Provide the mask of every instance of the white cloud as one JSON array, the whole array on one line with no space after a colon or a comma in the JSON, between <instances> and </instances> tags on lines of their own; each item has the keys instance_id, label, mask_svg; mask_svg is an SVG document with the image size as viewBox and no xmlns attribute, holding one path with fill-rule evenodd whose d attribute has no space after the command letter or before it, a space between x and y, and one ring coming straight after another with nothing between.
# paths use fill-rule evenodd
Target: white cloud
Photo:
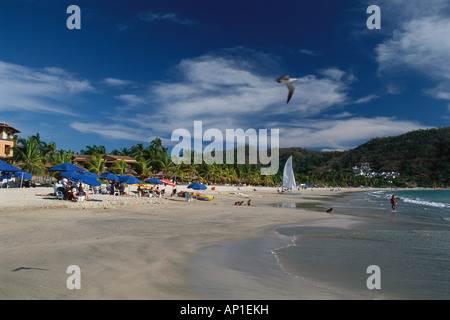
<instances>
[{"instance_id":1,"label":"white cloud","mask_svg":"<svg viewBox=\"0 0 450 320\"><path fill-rule=\"evenodd\" d=\"M114 97L122 101L124 101L127 105L128 106L134 106L145 103L145 101L143 98L136 95L130 94L124 94Z\"/></svg>"},{"instance_id":2,"label":"white cloud","mask_svg":"<svg viewBox=\"0 0 450 320\"><path fill-rule=\"evenodd\" d=\"M326 120L313 120L322 114L335 109L339 109L352 102L348 95L351 83L355 81L352 74L336 68L322 69L318 75L291 75L299 78L294 84L296 88L294 95L290 103L286 105L287 87L274 81L277 76L261 74L255 71L259 69L246 58L244 62L237 56L233 57L222 55L209 54L201 57L181 61L173 70L176 77L175 81L163 81L151 84L144 92L115 96L120 100L134 106L121 114L109 117L111 124L103 125L96 123L73 123L72 127L78 131L94 133L113 139L140 141L148 141L150 136L170 137L175 129L184 128L193 134L194 121L202 121L204 131L211 128L217 129L224 133L226 129L280 129L280 143L282 147L297 146L308 148L339 149L351 148L376 136L394 135L421 128L419 124L409 121L401 121L394 118L379 117L373 118L358 118L343 109L336 117L328 116ZM374 94L358 99L356 103L363 103L378 98ZM178 142L166 141L168 145L174 145Z\"/></svg>"},{"instance_id":3,"label":"white cloud","mask_svg":"<svg viewBox=\"0 0 450 320\"><path fill-rule=\"evenodd\" d=\"M370 95L369 95L365 97L358 99L353 103L357 104L364 104L372 101L378 98L378 96L373 94L372 94Z\"/></svg>"},{"instance_id":4,"label":"white cloud","mask_svg":"<svg viewBox=\"0 0 450 320\"><path fill-rule=\"evenodd\" d=\"M178 14L173 12L165 13L158 12L158 13L150 11L143 11L139 13L139 19L147 23L152 23L160 21L167 21L176 24L187 25L191 25L196 23L196 21L194 20L184 18L180 18Z\"/></svg>"},{"instance_id":5,"label":"white cloud","mask_svg":"<svg viewBox=\"0 0 450 320\"><path fill-rule=\"evenodd\" d=\"M77 79L71 74L60 68L45 68L41 70L29 68L15 64L12 64L0 61L0 110L14 110L19 109L37 112L48 112L72 115L76 114L67 107L66 102L71 100L74 96L85 92L89 92L94 90L89 81Z\"/></svg>"},{"instance_id":6,"label":"white cloud","mask_svg":"<svg viewBox=\"0 0 450 320\"><path fill-rule=\"evenodd\" d=\"M105 83L111 86L118 87L126 86L131 84L131 81L114 78L106 78L102 81Z\"/></svg>"},{"instance_id":7,"label":"white cloud","mask_svg":"<svg viewBox=\"0 0 450 320\"><path fill-rule=\"evenodd\" d=\"M388 39L376 47L376 54L380 72L382 76L408 71L413 71L425 76L436 84L434 89L424 88L425 93L435 98L449 100L450 76L450 30L450 2L446 0L434 0L426 1L414 0L406 1L402 0L388 1L381 0L382 16L383 21L388 20L394 30ZM396 89L394 93L398 93L399 88Z\"/></svg>"},{"instance_id":8,"label":"white cloud","mask_svg":"<svg viewBox=\"0 0 450 320\"><path fill-rule=\"evenodd\" d=\"M309 56L316 56L320 55L320 52L312 50L306 49L301 49L298 51L302 54Z\"/></svg>"},{"instance_id":9,"label":"white cloud","mask_svg":"<svg viewBox=\"0 0 450 320\"><path fill-rule=\"evenodd\" d=\"M260 114L287 114L294 113L298 116L316 114L328 108L341 104L347 100L346 92L347 88L345 83L336 78L319 78L313 75L300 76L294 84L296 88L294 95L290 103L286 106L287 88L282 84L276 83L273 77L269 77L253 72L251 68L240 62L238 58L232 59L208 55L195 59L184 60L179 65L177 69L182 80L175 83L161 83L152 87L152 93L160 104L162 109L171 112L174 116L211 118L227 113L227 117L233 118L236 122L241 123L240 118L245 116L244 120L249 121L248 116L261 118ZM336 69L335 72L346 73Z\"/></svg>"},{"instance_id":10,"label":"white cloud","mask_svg":"<svg viewBox=\"0 0 450 320\"><path fill-rule=\"evenodd\" d=\"M392 38L379 45L376 49L377 57L378 62L382 71L392 70L392 68L406 67L420 72L434 78L450 80L450 49L450 19L438 19L430 17L411 21L405 24L402 29L395 32Z\"/></svg>"},{"instance_id":11,"label":"white cloud","mask_svg":"<svg viewBox=\"0 0 450 320\"><path fill-rule=\"evenodd\" d=\"M115 124L109 125L102 123L72 122L69 126L76 130L83 133L88 133L100 135L109 140L128 140L140 142L149 142L147 138L146 133L141 130L122 124Z\"/></svg>"},{"instance_id":12,"label":"white cloud","mask_svg":"<svg viewBox=\"0 0 450 320\"><path fill-rule=\"evenodd\" d=\"M347 73L336 68L325 70L323 75L298 75L298 80L295 84L296 90L290 103L286 105L287 91L286 86L275 81L279 75L264 75L254 71L262 68L254 65L260 63L270 68L270 58L259 55L257 60L242 58L242 55L234 55L230 50L225 54L210 54L193 59L182 60L175 68L176 80L153 83L145 92L119 95L115 97L133 108L126 108L126 112L119 108L114 109L115 115L107 118L116 120L120 119L121 125L132 128L142 137L154 135L169 136L176 128L185 128L192 131L194 121L202 121L204 129L213 128L221 130L242 128L273 129L268 124L275 118L288 122L292 119L297 119L319 114L324 111L340 106L350 100L347 96L348 87L344 80L349 78ZM106 136L113 136L117 139L132 139L135 135L122 134L110 125L103 128L97 124L77 123L73 128L97 133Z\"/></svg>"},{"instance_id":13,"label":"white cloud","mask_svg":"<svg viewBox=\"0 0 450 320\"><path fill-rule=\"evenodd\" d=\"M310 120L300 123L294 124L280 131L280 145L283 147L289 147L296 146L306 148L322 148L340 150L344 150L352 148L374 137L392 136L419 129L425 128L417 123L409 121L405 121L390 117L376 117L374 118L356 118L337 120Z\"/></svg>"}]
</instances>

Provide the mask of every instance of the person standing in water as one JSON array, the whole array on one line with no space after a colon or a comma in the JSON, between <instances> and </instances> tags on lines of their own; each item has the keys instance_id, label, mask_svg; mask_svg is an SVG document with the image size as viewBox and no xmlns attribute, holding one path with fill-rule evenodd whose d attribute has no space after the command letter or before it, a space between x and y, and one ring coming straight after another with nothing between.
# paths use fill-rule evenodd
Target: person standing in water
<instances>
[{"instance_id":1,"label":"person standing in water","mask_svg":"<svg viewBox=\"0 0 450 320\"><path fill-rule=\"evenodd\" d=\"M395 213L396 209L397 199L396 199L394 195L393 194L390 200L391 204L392 211L393 210Z\"/></svg>"}]
</instances>

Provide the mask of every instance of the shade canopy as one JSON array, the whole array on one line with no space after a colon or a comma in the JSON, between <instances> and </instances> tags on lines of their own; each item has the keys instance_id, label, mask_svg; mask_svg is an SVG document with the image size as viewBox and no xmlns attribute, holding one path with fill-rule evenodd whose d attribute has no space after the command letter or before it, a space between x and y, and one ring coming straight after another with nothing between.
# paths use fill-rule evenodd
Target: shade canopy
<instances>
[{"instance_id":1,"label":"shade canopy","mask_svg":"<svg viewBox=\"0 0 450 320\"><path fill-rule=\"evenodd\" d=\"M32 175L29 173L23 171L19 171L15 173L14 176L19 178L23 180L30 180L32 179Z\"/></svg>"},{"instance_id":2,"label":"shade canopy","mask_svg":"<svg viewBox=\"0 0 450 320\"><path fill-rule=\"evenodd\" d=\"M1 160L0 161L0 171L3 172L12 172L23 171L22 169L18 168L7 163Z\"/></svg>"},{"instance_id":3,"label":"shade canopy","mask_svg":"<svg viewBox=\"0 0 450 320\"><path fill-rule=\"evenodd\" d=\"M67 162L60 165L53 167L47 170L52 171L71 172L83 172L87 171L70 163Z\"/></svg>"},{"instance_id":4,"label":"shade canopy","mask_svg":"<svg viewBox=\"0 0 450 320\"><path fill-rule=\"evenodd\" d=\"M160 179L163 184L165 185L169 185L173 187L175 186L175 182L174 184L172 181L165 179Z\"/></svg>"},{"instance_id":5,"label":"shade canopy","mask_svg":"<svg viewBox=\"0 0 450 320\"><path fill-rule=\"evenodd\" d=\"M199 190L204 190L208 188L204 185L199 183L194 183L187 186L189 187L186 188L190 189Z\"/></svg>"},{"instance_id":6,"label":"shade canopy","mask_svg":"<svg viewBox=\"0 0 450 320\"><path fill-rule=\"evenodd\" d=\"M159 184L163 184L163 182L159 179L155 178L152 178L144 180L145 182Z\"/></svg>"},{"instance_id":7,"label":"shade canopy","mask_svg":"<svg viewBox=\"0 0 450 320\"><path fill-rule=\"evenodd\" d=\"M93 186L99 186L102 184L99 181L92 177L82 175L82 178L81 176L80 181L86 184Z\"/></svg>"},{"instance_id":8,"label":"shade canopy","mask_svg":"<svg viewBox=\"0 0 450 320\"><path fill-rule=\"evenodd\" d=\"M64 172L63 171L62 176L74 182L82 182L89 185L94 186L99 186L102 184L94 178L92 177L86 176L86 175L75 172Z\"/></svg>"},{"instance_id":9,"label":"shade canopy","mask_svg":"<svg viewBox=\"0 0 450 320\"><path fill-rule=\"evenodd\" d=\"M133 176L127 175L121 175L123 176L119 176L119 181L128 184L139 184L140 182L141 181L137 178Z\"/></svg>"},{"instance_id":10,"label":"shade canopy","mask_svg":"<svg viewBox=\"0 0 450 320\"><path fill-rule=\"evenodd\" d=\"M97 179L98 178L100 178L100 175L97 174L92 172L84 172L83 175Z\"/></svg>"},{"instance_id":11,"label":"shade canopy","mask_svg":"<svg viewBox=\"0 0 450 320\"><path fill-rule=\"evenodd\" d=\"M100 177L106 179L108 180L119 181L119 177L117 175L110 173L106 174L105 174Z\"/></svg>"}]
</instances>

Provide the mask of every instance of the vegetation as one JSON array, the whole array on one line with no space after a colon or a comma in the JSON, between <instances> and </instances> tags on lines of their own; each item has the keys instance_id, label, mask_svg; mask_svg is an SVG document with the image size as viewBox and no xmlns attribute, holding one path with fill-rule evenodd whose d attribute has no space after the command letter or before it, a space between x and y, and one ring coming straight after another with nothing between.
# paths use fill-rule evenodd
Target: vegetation
<instances>
[{"instance_id":1,"label":"vegetation","mask_svg":"<svg viewBox=\"0 0 450 320\"><path fill-rule=\"evenodd\" d=\"M278 173L272 176L261 176L260 172L261 166L256 164L194 164L174 164L168 153L168 148L163 146L160 138L156 138L146 147L141 143L131 147L112 151L111 154L133 157L138 162L131 167L141 179L157 175L180 182L197 181L214 184L233 183L243 183L255 185L281 185L284 164L289 156L293 155L294 171L298 182L311 185L342 186L400 186L446 187L450 185L450 127L414 131L395 137L375 138L354 149L346 151L323 152L306 150L301 148L292 148L280 149L280 167ZM66 162L73 162L72 157L75 153L71 150L58 150L54 142L47 143L41 140L39 133L26 139L18 138L18 144L14 149L13 163L34 175L46 175L46 167L53 166ZM106 147L93 145L81 150L80 154L91 155L89 162L83 164L87 170L99 174L105 170L103 158L106 153ZM352 173L352 166L358 166L364 162L368 162L373 170L379 172L399 172L400 176L393 179L378 177L370 178ZM117 174L125 174L129 166L125 161L119 161L107 169ZM192 160L196 156L192 151Z\"/></svg>"}]
</instances>

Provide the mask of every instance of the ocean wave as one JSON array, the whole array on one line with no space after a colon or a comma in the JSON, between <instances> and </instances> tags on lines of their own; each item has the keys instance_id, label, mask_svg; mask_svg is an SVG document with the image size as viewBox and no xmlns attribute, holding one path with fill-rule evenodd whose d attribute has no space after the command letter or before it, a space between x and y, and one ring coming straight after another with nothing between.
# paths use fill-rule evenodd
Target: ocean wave
<instances>
[{"instance_id":1,"label":"ocean wave","mask_svg":"<svg viewBox=\"0 0 450 320\"><path fill-rule=\"evenodd\" d=\"M438 208L444 209L446 208L450 208L450 204L448 203L427 200L419 197L412 197L401 195L397 195L397 199L406 203L410 203L424 206L428 206ZM393 193L388 192L384 191L376 191L369 194L372 196L378 198L386 199L390 199L391 198Z\"/></svg>"},{"instance_id":2,"label":"ocean wave","mask_svg":"<svg viewBox=\"0 0 450 320\"><path fill-rule=\"evenodd\" d=\"M399 197L399 199L405 202L410 203L417 204L421 205L434 207L441 208L450 208L450 205L444 203L438 202L429 201L418 198Z\"/></svg>"}]
</instances>

